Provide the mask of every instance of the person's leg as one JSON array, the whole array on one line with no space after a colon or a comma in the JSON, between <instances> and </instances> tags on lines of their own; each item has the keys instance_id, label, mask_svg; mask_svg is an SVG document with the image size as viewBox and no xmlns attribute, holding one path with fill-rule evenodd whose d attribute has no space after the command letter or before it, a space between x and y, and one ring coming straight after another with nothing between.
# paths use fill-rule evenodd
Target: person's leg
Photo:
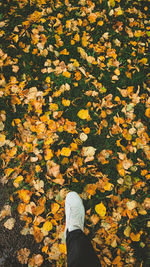
<instances>
[{"instance_id":1,"label":"person's leg","mask_svg":"<svg viewBox=\"0 0 150 267\"><path fill-rule=\"evenodd\" d=\"M67 267L100 267L101 265L99 260L96 254L90 241L83 231L79 229L72 231L67 234L67 240L66 238L67 248Z\"/></svg>"},{"instance_id":2,"label":"person's leg","mask_svg":"<svg viewBox=\"0 0 150 267\"><path fill-rule=\"evenodd\" d=\"M83 231L84 229L84 223L85 211L82 200L79 195L75 192L71 192L67 194L65 202L66 226L65 224L65 235L67 247L67 267L100 267L101 265L97 256L90 241Z\"/></svg>"}]
</instances>

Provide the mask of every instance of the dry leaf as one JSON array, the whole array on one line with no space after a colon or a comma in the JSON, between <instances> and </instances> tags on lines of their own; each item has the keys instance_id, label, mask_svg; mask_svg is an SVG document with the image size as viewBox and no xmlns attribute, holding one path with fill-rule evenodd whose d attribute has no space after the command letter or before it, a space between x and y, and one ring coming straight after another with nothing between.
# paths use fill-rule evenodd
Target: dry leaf
<instances>
[{"instance_id":1,"label":"dry leaf","mask_svg":"<svg viewBox=\"0 0 150 267\"><path fill-rule=\"evenodd\" d=\"M105 217L106 212L106 208L102 202L100 203L95 206L95 210L101 217Z\"/></svg>"},{"instance_id":2,"label":"dry leaf","mask_svg":"<svg viewBox=\"0 0 150 267\"><path fill-rule=\"evenodd\" d=\"M127 237L129 237L130 236L131 228L130 226L127 226L124 231L124 235Z\"/></svg>"},{"instance_id":3,"label":"dry leaf","mask_svg":"<svg viewBox=\"0 0 150 267\"><path fill-rule=\"evenodd\" d=\"M64 156L69 157L71 154L71 149L67 147L63 147L61 150L61 155Z\"/></svg>"},{"instance_id":4,"label":"dry leaf","mask_svg":"<svg viewBox=\"0 0 150 267\"><path fill-rule=\"evenodd\" d=\"M42 228L44 229L42 230L49 232L53 227L52 223L48 220L49 221L47 221L44 223Z\"/></svg>"},{"instance_id":5,"label":"dry leaf","mask_svg":"<svg viewBox=\"0 0 150 267\"><path fill-rule=\"evenodd\" d=\"M34 225L33 228L33 234L35 239L37 243L39 243L43 240L43 236L44 237L42 232L40 228Z\"/></svg>"},{"instance_id":6,"label":"dry leaf","mask_svg":"<svg viewBox=\"0 0 150 267\"><path fill-rule=\"evenodd\" d=\"M26 248L24 248L20 249L17 253L17 255L18 261L22 264L27 264L29 255L30 254L30 250Z\"/></svg>"},{"instance_id":7,"label":"dry leaf","mask_svg":"<svg viewBox=\"0 0 150 267\"><path fill-rule=\"evenodd\" d=\"M32 258L29 259L29 266L33 267L37 267L42 265L43 261L43 259L42 255L38 254L34 254L32 257Z\"/></svg>"},{"instance_id":8,"label":"dry leaf","mask_svg":"<svg viewBox=\"0 0 150 267\"><path fill-rule=\"evenodd\" d=\"M140 240L140 235L141 237L140 233L134 234L133 231L130 235L131 240L135 242L141 241Z\"/></svg>"},{"instance_id":9,"label":"dry leaf","mask_svg":"<svg viewBox=\"0 0 150 267\"><path fill-rule=\"evenodd\" d=\"M59 210L60 206L58 203L52 203L51 206L51 212L54 214Z\"/></svg>"},{"instance_id":10,"label":"dry leaf","mask_svg":"<svg viewBox=\"0 0 150 267\"><path fill-rule=\"evenodd\" d=\"M79 118L84 120L89 118L90 116L88 110L83 109L81 110L77 113L77 115Z\"/></svg>"},{"instance_id":11,"label":"dry leaf","mask_svg":"<svg viewBox=\"0 0 150 267\"><path fill-rule=\"evenodd\" d=\"M13 228L15 223L15 219L13 218L8 219L4 224L4 227L10 230L12 230L12 228Z\"/></svg>"},{"instance_id":12,"label":"dry leaf","mask_svg":"<svg viewBox=\"0 0 150 267\"><path fill-rule=\"evenodd\" d=\"M0 222L2 220L7 216L11 216L11 206L9 205L4 205L4 206L1 211L0 214Z\"/></svg>"},{"instance_id":13,"label":"dry leaf","mask_svg":"<svg viewBox=\"0 0 150 267\"><path fill-rule=\"evenodd\" d=\"M91 146L87 146L89 147L82 147L82 152L83 156L87 157L91 157L95 155L95 152L97 149Z\"/></svg>"}]
</instances>

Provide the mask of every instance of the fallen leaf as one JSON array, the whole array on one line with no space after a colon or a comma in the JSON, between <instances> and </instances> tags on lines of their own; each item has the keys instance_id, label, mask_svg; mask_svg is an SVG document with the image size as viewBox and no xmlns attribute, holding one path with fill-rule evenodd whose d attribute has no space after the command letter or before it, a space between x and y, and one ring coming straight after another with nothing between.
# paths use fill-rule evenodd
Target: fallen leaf
<instances>
[{"instance_id":1,"label":"fallen leaf","mask_svg":"<svg viewBox=\"0 0 150 267\"><path fill-rule=\"evenodd\" d=\"M85 120L86 119L90 116L88 110L83 109L81 110L77 113L77 116L81 119Z\"/></svg>"},{"instance_id":2,"label":"fallen leaf","mask_svg":"<svg viewBox=\"0 0 150 267\"><path fill-rule=\"evenodd\" d=\"M129 237L130 236L131 228L130 226L127 226L124 231L124 235L127 237Z\"/></svg>"},{"instance_id":3,"label":"fallen leaf","mask_svg":"<svg viewBox=\"0 0 150 267\"><path fill-rule=\"evenodd\" d=\"M67 251L66 244L59 244L59 249L61 253L66 254L67 254Z\"/></svg>"},{"instance_id":4,"label":"fallen leaf","mask_svg":"<svg viewBox=\"0 0 150 267\"><path fill-rule=\"evenodd\" d=\"M133 231L130 235L131 240L135 242L141 241L140 240L140 233L134 234Z\"/></svg>"},{"instance_id":5,"label":"fallen leaf","mask_svg":"<svg viewBox=\"0 0 150 267\"><path fill-rule=\"evenodd\" d=\"M12 230L12 228L13 228L15 223L15 219L13 218L8 219L4 224L4 227L10 230Z\"/></svg>"},{"instance_id":6,"label":"fallen leaf","mask_svg":"<svg viewBox=\"0 0 150 267\"><path fill-rule=\"evenodd\" d=\"M106 212L106 208L102 202L100 203L95 206L95 210L101 217L105 217Z\"/></svg>"},{"instance_id":7,"label":"fallen leaf","mask_svg":"<svg viewBox=\"0 0 150 267\"><path fill-rule=\"evenodd\" d=\"M64 156L69 157L71 154L71 149L67 147L63 147L61 150L61 155Z\"/></svg>"},{"instance_id":8,"label":"fallen leaf","mask_svg":"<svg viewBox=\"0 0 150 267\"><path fill-rule=\"evenodd\" d=\"M0 212L0 222L2 220L7 216L11 216L11 206L9 205L4 205L4 206Z\"/></svg>"},{"instance_id":9,"label":"fallen leaf","mask_svg":"<svg viewBox=\"0 0 150 267\"><path fill-rule=\"evenodd\" d=\"M54 214L59 210L60 206L58 203L52 203L51 206L51 212Z\"/></svg>"},{"instance_id":10,"label":"fallen leaf","mask_svg":"<svg viewBox=\"0 0 150 267\"><path fill-rule=\"evenodd\" d=\"M22 264L27 264L29 255L30 254L30 250L26 248L23 248L17 251L17 255L18 261Z\"/></svg>"},{"instance_id":11,"label":"fallen leaf","mask_svg":"<svg viewBox=\"0 0 150 267\"><path fill-rule=\"evenodd\" d=\"M49 221L46 221L43 225L43 227L42 227L44 231L48 231L49 232L53 227L52 223L48 220Z\"/></svg>"}]
</instances>

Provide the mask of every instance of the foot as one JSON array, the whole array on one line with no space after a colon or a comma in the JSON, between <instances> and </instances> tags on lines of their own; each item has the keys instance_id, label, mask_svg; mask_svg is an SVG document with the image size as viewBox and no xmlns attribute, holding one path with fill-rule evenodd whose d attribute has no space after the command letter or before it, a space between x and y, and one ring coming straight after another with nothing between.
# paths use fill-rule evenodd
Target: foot
<instances>
[{"instance_id":1,"label":"foot","mask_svg":"<svg viewBox=\"0 0 150 267\"><path fill-rule=\"evenodd\" d=\"M80 230L84 231L84 223L85 211L82 200L78 194L76 192L72 191L67 194L65 201L65 208L66 222L64 235L66 240L66 235L68 229L68 232L78 229L82 229Z\"/></svg>"}]
</instances>

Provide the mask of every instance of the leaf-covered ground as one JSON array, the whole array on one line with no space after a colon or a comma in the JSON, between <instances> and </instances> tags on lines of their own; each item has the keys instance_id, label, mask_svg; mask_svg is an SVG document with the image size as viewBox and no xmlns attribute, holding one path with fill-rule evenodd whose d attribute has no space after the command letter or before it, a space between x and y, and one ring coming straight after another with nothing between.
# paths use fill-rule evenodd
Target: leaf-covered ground
<instances>
[{"instance_id":1,"label":"leaf-covered ground","mask_svg":"<svg viewBox=\"0 0 150 267\"><path fill-rule=\"evenodd\" d=\"M21 230L18 226L18 235L37 243L39 250L35 250L25 244L17 250L16 258L18 266L47 266L46 261L53 266L66 266L66 247L63 235L65 224L64 203L66 194L71 190L78 192L83 199L86 211L85 228L85 233L89 234L96 252L100 259L102 266L144 266L143 253L148 241L150 225L150 166L149 162L150 158L150 95L149 60L150 54L148 53L150 32L149 21L148 1L112 0L81 0L77 1L69 0L62 1L44 0L2 0L0 4L1 9L0 20L0 65L1 69L0 80L0 158L1 169L0 180L3 193L7 192L8 196L0 211L0 220L4 229L11 233L17 225L22 225ZM20 224L13 215L13 211L17 211Z\"/></svg>"}]
</instances>

